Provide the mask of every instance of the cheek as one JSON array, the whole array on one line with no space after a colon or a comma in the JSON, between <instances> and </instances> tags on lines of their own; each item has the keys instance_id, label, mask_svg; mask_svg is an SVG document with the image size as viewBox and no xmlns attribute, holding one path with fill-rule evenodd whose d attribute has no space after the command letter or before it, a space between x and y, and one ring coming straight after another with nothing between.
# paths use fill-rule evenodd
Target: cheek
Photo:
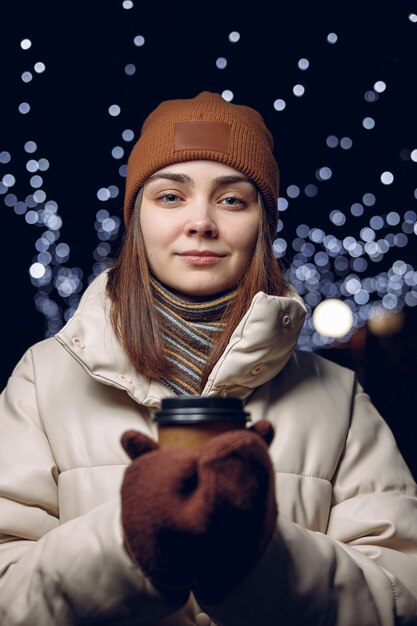
<instances>
[{"instance_id":1,"label":"cheek","mask_svg":"<svg viewBox=\"0 0 417 626\"><path fill-rule=\"evenodd\" d=\"M258 222L248 224L240 230L237 236L236 241L236 245L239 250L243 253L252 253L255 248L258 236Z\"/></svg>"},{"instance_id":2,"label":"cheek","mask_svg":"<svg viewBox=\"0 0 417 626\"><path fill-rule=\"evenodd\" d=\"M144 211L141 215L140 223L142 235L146 245L149 247L163 247L170 241L177 236L178 226L174 220L167 217L166 213L162 214L162 215L157 212Z\"/></svg>"},{"instance_id":3,"label":"cheek","mask_svg":"<svg viewBox=\"0 0 417 626\"><path fill-rule=\"evenodd\" d=\"M156 220L152 219L148 219L146 213L141 219L141 231L144 244L146 250L148 254L148 256L152 256L152 253L160 247L164 237L163 233L163 229L159 228Z\"/></svg>"}]
</instances>

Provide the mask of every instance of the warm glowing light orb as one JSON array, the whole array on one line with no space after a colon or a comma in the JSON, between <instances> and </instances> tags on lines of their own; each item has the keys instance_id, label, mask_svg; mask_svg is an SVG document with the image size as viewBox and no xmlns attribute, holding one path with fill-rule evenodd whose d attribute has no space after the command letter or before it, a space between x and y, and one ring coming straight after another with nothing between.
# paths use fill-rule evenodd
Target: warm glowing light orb
<instances>
[{"instance_id":1,"label":"warm glowing light orb","mask_svg":"<svg viewBox=\"0 0 417 626\"><path fill-rule=\"evenodd\" d=\"M340 338L344 336L351 330L353 323L353 315L349 306L343 301L336 298L331 298L321 301L314 310L312 317L314 327L319 334L327 337Z\"/></svg>"}]
</instances>

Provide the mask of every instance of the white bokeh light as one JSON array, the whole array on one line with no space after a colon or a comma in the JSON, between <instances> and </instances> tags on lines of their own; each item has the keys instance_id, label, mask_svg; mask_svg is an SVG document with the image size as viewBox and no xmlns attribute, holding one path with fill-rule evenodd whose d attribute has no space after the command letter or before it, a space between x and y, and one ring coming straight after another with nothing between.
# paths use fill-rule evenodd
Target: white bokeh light
<instances>
[{"instance_id":1,"label":"white bokeh light","mask_svg":"<svg viewBox=\"0 0 417 626\"><path fill-rule=\"evenodd\" d=\"M352 327L353 321L353 317L351 309L344 301L334 298L324 300L314 309L312 317L314 327L319 334L325 336L335 338L341 338L348 334Z\"/></svg>"}]
</instances>

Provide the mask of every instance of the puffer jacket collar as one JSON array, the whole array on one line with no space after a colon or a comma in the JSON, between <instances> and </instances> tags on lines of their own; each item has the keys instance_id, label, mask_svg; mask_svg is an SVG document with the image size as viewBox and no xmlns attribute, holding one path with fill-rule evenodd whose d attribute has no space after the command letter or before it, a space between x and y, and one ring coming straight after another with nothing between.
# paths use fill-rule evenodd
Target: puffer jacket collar
<instances>
[{"instance_id":1,"label":"puffer jacket collar","mask_svg":"<svg viewBox=\"0 0 417 626\"><path fill-rule=\"evenodd\" d=\"M288 297L271 296L259 291L254 298L249 309L233 333L226 349L211 373L202 395L232 395L245 399L255 388L268 381L284 367L293 353L306 313L305 307L300 297L294 293ZM174 394L167 387L137 372L125 354L114 333L109 319L110 301L106 294L107 272L103 272L87 288L74 315L55 337L90 375L103 383L124 389L136 402L148 406L158 407L161 398Z\"/></svg>"}]
</instances>

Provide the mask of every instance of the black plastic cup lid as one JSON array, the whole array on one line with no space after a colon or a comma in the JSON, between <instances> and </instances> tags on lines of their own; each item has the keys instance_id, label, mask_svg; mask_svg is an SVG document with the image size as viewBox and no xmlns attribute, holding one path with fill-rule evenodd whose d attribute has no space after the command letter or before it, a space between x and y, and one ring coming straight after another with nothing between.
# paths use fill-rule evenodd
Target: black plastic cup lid
<instances>
[{"instance_id":1,"label":"black plastic cup lid","mask_svg":"<svg viewBox=\"0 0 417 626\"><path fill-rule=\"evenodd\" d=\"M215 396L211 397L189 396L162 399L160 409L154 414L154 420L160 424L184 424L191 423L227 420L234 420L244 422L248 420L249 413L244 410L242 400L235 397L223 397Z\"/></svg>"}]
</instances>

